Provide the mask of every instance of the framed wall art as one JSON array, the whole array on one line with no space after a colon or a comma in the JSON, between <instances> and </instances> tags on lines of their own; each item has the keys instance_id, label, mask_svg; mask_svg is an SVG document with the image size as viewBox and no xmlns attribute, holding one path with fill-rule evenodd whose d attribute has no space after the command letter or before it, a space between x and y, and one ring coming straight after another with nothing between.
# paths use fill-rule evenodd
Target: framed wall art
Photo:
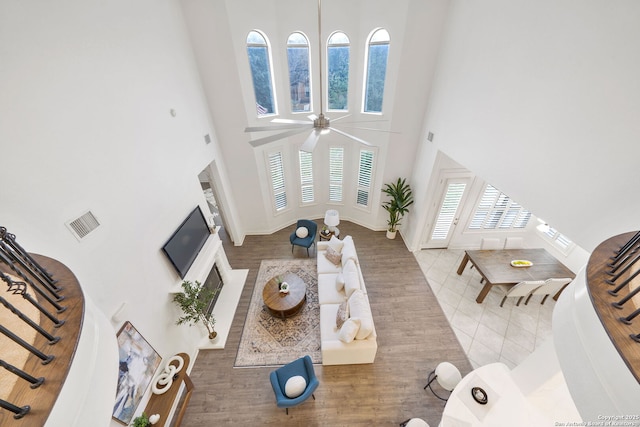
<instances>
[{"instance_id":1,"label":"framed wall art","mask_svg":"<svg viewBox=\"0 0 640 427\"><path fill-rule=\"evenodd\" d=\"M117 340L119 348L119 361L118 380L115 400L112 417L123 424L128 426L132 418L161 361L161 357L128 320L117 333Z\"/></svg>"}]
</instances>

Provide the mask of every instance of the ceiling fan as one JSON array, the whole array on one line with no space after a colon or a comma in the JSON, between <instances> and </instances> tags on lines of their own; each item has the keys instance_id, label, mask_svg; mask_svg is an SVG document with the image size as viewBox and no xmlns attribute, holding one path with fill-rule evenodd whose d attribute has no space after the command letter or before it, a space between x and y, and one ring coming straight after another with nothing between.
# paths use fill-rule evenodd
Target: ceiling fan
<instances>
[{"instance_id":1,"label":"ceiling fan","mask_svg":"<svg viewBox=\"0 0 640 427\"><path fill-rule=\"evenodd\" d=\"M371 146L372 144L360 138L336 128L332 123L350 116L347 115L333 119L325 116L323 108L323 80L322 67L321 10L321 0L318 0L318 32L320 79L319 87L320 91L320 111L319 116L313 114L306 117L310 120L274 119L271 121L274 125L266 126L245 127L245 132L257 132L283 130L283 132L261 138L251 140L250 143L254 148L277 140L299 134L310 130L312 130L300 148L301 151L309 152L313 151L321 135L327 134L332 131L365 145ZM358 128L361 129L381 131L380 129L370 128Z\"/></svg>"}]
</instances>

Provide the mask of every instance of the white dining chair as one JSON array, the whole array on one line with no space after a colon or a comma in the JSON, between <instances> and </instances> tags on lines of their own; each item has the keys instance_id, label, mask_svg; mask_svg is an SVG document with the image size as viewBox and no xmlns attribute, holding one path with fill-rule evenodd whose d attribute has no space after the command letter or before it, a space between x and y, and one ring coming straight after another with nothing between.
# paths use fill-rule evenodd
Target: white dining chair
<instances>
[{"instance_id":1,"label":"white dining chair","mask_svg":"<svg viewBox=\"0 0 640 427\"><path fill-rule=\"evenodd\" d=\"M540 304L544 304L544 303L549 295L554 295L558 293L568 284L573 280L570 278L552 278L545 280L543 285L533 291L531 295L544 295L544 296Z\"/></svg>"},{"instance_id":2,"label":"white dining chair","mask_svg":"<svg viewBox=\"0 0 640 427\"><path fill-rule=\"evenodd\" d=\"M506 237L505 242L504 249L520 249L524 247L523 237Z\"/></svg>"},{"instance_id":3,"label":"white dining chair","mask_svg":"<svg viewBox=\"0 0 640 427\"><path fill-rule=\"evenodd\" d=\"M481 250L498 250L503 249L503 243L502 239L494 238L482 238L481 243Z\"/></svg>"},{"instance_id":4,"label":"white dining chair","mask_svg":"<svg viewBox=\"0 0 640 427\"><path fill-rule=\"evenodd\" d=\"M504 296L499 306L502 307L507 298L514 298L519 297L515 306L519 306L522 300L522 299L526 297L525 304L526 305L531 297L532 293L539 288L545 284L545 281L540 280L538 281L522 281L515 285L510 286L504 285L498 285L496 286L504 292Z\"/></svg>"}]
</instances>

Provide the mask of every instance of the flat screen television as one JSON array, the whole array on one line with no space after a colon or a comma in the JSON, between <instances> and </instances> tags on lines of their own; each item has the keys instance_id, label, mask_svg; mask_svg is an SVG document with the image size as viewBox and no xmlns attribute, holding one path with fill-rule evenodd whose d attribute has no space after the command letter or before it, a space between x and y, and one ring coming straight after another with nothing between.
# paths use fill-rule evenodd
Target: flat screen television
<instances>
[{"instance_id":1,"label":"flat screen television","mask_svg":"<svg viewBox=\"0 0 640 427\"><path fill-rule=\"evenodd\" d=\"M199 205L189 215L178 228L164 245L162 249L182 279L184 278L210 234L209 228Z\"/></svg>"}]
</instances>

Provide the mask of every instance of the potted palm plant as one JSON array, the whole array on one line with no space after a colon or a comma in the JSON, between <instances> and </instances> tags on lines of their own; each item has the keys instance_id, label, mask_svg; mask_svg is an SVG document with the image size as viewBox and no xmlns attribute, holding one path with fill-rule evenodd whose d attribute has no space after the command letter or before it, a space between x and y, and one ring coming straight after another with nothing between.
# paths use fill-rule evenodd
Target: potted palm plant
<instances>
[{"instance_id":1,"label":"potted palm plant","mask_svg":"<svg viewBox=\"0 0 640 427\"><path fill-rule=\"evenodd\" d=\"M205 311L210 301L215 297L217 292L212 291L203 287L199 281L192 282L184 280L181 285L184 292L175 294L173 300L180 308L183 312L183 316L179 317L175 324L180 325L186 323L190 326L194 325L200 322L207 328L209 339L215 339L218 333L214 330L215 322L215 318L210 314L206 314Z\"/></svg>"},{"instance_id":2,"label":"potted palm plant","mask_svg":"<svg viewBox=\"0 0 640 427\"><path fill-rule=\"evenodd\" d=\"M386 193L390 198L381 205L389 214L387 236L390 239L394 239L396 235L397 229L403 216L409 211L408 207L413 203L412 191L405 178L400 178L394 183L386 183L382 189L382 192Z\"/></svg>"}]
</instances>

